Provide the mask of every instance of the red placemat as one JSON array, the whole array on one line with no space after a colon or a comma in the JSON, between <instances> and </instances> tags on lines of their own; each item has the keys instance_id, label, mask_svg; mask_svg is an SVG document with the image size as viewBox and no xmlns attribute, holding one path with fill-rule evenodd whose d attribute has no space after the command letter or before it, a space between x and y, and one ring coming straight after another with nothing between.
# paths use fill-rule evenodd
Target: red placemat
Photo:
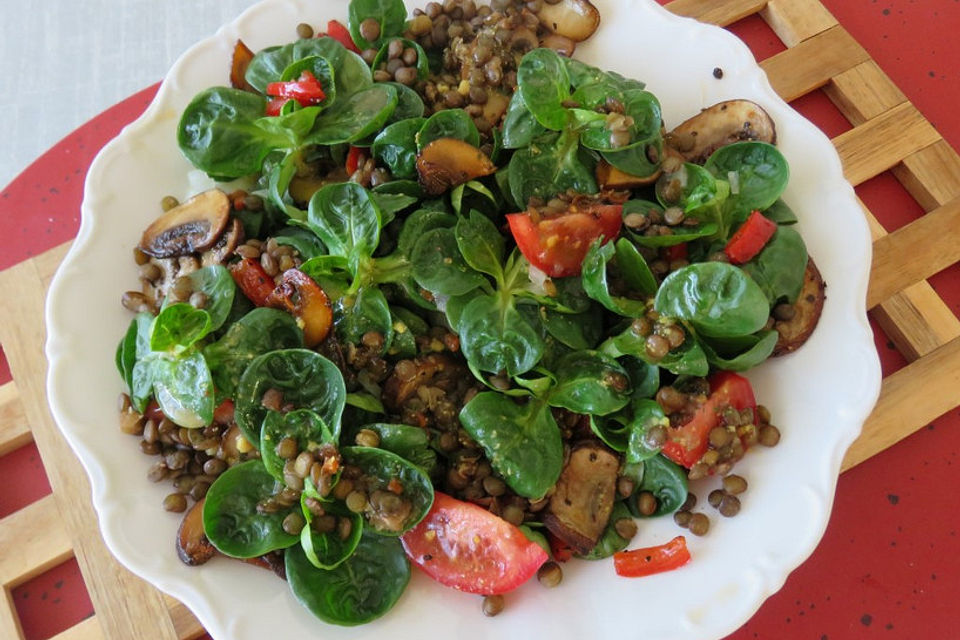
<instances>
[{"instance_id":1,"label":"red placemat","mask_svg":"<svg viewBox=\"0 0 960 640\"><path fill-rule=\"evenodd\" d=\"M757 638L807 638L829 640L879 637L903 639L957 637L953 602L960 593L960 544L957 539L959 497L950 489L960 443L960 414L954 412L840 477L834 511L825 536L815 552L730 640ZM954 114L960 101L960 55L951 43L960 26L960 4L955 0L894 0L823 0L825 4L953 146L960 147L960 120ZM87 123L45 154L0 194L0 234L6 249L0 256L0 270L71 239L77 231L83 180L89 163L102 146L145 109L157 86L143 90ZM93 613L74 562L68 562L13 590L27 640L46 639ZM0 458L0 480L5 487L0 506L1 517L50 491L31 445ZM891 176L884 174L860 186L856 191L889 230L922 214L922 210ZM850 126L824 95L815 91L792 105L833 137ZM753 16L730 29L746 41L760 60L784 48L762 20ZM960 275L954 266L930 280L955 312L960 311ZM905 362L879 331L877 343L886 376ZM0 356L0 384L10 379L6 364Z\"/></svg>"}]
</instances>

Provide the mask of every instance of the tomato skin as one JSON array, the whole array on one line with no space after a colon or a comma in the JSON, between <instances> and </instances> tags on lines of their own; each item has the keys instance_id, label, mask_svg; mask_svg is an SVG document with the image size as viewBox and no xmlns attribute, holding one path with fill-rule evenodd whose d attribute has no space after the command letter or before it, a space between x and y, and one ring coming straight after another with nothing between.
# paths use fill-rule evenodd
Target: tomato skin
<instances>
[{"instance_id":1,"label":"tomato skin","mask_svg":"<svg viewBox=\"0 0 960 640\"><path fill-rule=\"evenodd\" d=\"M719 415L725 406L731 406L739 410L747 408L756 408L757 404L749 381L744 377L730 371L719 371L709 378L711 392L706 401L688 422L678 427L668 428L668 440L662 448L662 453L671 460L687 468L691 467L705 454L709 443L708 439L710 430L719 425Z\"/></svg>"},{"instance_id":2,"label":"tomato skin","mask_svg":"<svg viewBox=\"0 0 960 640\"><path fill-rule=\"evenodd\" d=\"M640 577L672 570L680 567L687 563L691 558L684 536L677 536L667 543L657 546L618 552L614 554L614 563L616 574L625 577Z\"/></svg>"},{"instance_id":3,"label":"tomato skin","mask_svg":"<svg viewBox=\"0 0 960 640\"><path fill-rule=\"evenodd\" d=\"M343 24L336 20L329 20L327 26L327 35L341 43L347 49L357 54L361 53L354 42L349 31Z\"/></svg>"},{"instance_id":4,"label":"tomato skin","mask_svg":"<svg viewBox=\"0 0 960 640\"><path fill-rule=\"evenodd\" d=\"M548 554L537 544L528 540L518 528L477 505L461 501L436 491L432 508L419 524L400 538L407 556L429 576L443 584L466 592L487 595L501 594L512 590L527 581L548 558Z\"/></svg>"},{"instance_id":5,"label":"tomato skin","mask_svg":"<svg viewBox=\"0 0 960 640\"><path fill-rule=\"evenodd\" d=\"M283 107L289 100L289 98L280 97L270 98L267 104L265 112L265 115L270 116L280 116Z\"/></svg>"},{"instance_id":6,"label":"tomato skin","mask_svg":"<svg viewBox=\"0 0 960 640\"><path fill-rule=\"evenodd\" d=\"M251 258L245 258L229 266L229 271L235 282L247 298L257 306L266 306L267 299L274 289L275 285L273 278L268 275L258 260Z\"/></svg>"},{"instance_id":7,"label":"tomato skin","mask_svg":"<svg viewBox=\"0 0 960 640\"><path fill-rule=\"evenodd\" d=\"M601 204L588 206L572 210L555 217L543 218L535 223L528 212L507 214L506 218L518 247L530 263L551 277L564 277L580 275L582 262L594 240L602 236L607 243L618 236L622 221L622 205L607 205Z\"/></svg>"},{"instance_id":8,"label":"tomato skin","mask_svg":"<svg viewBox=\"0 0 960 640\"><path fill-rule=\"evenodd\" d=\"M732 264L742 264L749 261L759 253L777 230L777 224L763 216L758 210L754 210L743 224L737 230L728 242L723 250Z\"/></svg>"},{"instance_id":9,"label":"tomato skin","mask_svg":"<svg viewBox=\"0 0 960 640\"><path fill-rule=\"evenodd\" d=\"M317 78L308 70L304 70L297 80L285 82L273 82L268 84L266 88L267 95L281 98L294 99L303 107L318 104L324 100L326 96Z\"/></svg>"},{"instance_id":10,"label":"tomato skin","mask_svg":"<svg viewBox=\"0 0 960 640\"><path fill-rule=\"evenodd\" d=\"M347 155L345 162L345 169L347 174L351 175L357 171L361 163L364 159L364 149L359 147L351 146Z\"/></svg>"}]
</instances>

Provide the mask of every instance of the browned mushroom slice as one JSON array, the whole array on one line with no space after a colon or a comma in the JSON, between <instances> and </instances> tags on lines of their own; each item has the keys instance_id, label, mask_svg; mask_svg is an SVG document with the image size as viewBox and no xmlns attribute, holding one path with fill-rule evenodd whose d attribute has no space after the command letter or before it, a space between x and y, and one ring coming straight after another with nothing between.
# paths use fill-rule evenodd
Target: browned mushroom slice
<instances>
[{"instance_id":1,"label":"browned mushroom slice","mask_svg":"<svg viewBox=\"0 0 960 640\"><path fill-rule=\"evenodd\" d=\"M595 172L597 181L602 189L631 189L652 184L659 178L661 171L659 170L649 176L635 176L624 172L610 164L604 160L600 160L597 164Z\"/></svg>"},{"instance_id":2,"label":"browned mushroom slice","mask_svg":"<svg viewBox=\"0 0 960 640\"><path fill-rule=\"evenodd\" d=\"M573 548L577 553L587 553L596 545L609 520L615 497L615 488L620 462L618 456L597 442L589 441L575 446L560 477L545 513L543 521L549 531Z\"/></svg>"},{"instance_id":3,"label":"browned mushroom slice","mask_svg":"<svg viewBox=\"0 0 960 640\"><path fill-rule=\"evenodd\" d=\"M208 249L215 243L226 228L230 215L230 203L226 194L218 189L213 189L197 195L185 202L161 215L144 232L138 247L145 253L154 257L162 258L186 255Z\"/></svg>"},{"instance_id":4,"label":"browned mushroom slice","mask_svg":"<svg viewBox=\"0 0 960 640\"><path fill-rule=\"evenodd\" d=\"M793 307L795 315L789 320L776 321L774 327L780 334L772 355L777 356L792 352L804 344L813 332L817 325L824 305L826 285L812 258L809 257L804 277L804 282L800 293Z\"/></svg>"},{"instance_id":5,"label":"browned mushroom slice","mask_svg":"<svg viewBox=\"0 0 960 640\"><path fill-rule=\"evenodd\" d=\"M237 218L233 218L227 228L214 245L204 252L201 257L201 262L203 267L214 265L223 265L234 253L236 249L244 239L244 231L242 223Z\"/></svg>"},{"instance_id":6,"label":"browned mushroom slice","mask_svg":"<svg viewBox=\"0 0 960 640\"><path fill-rule=\"evenodd\" d=\"M452 370L469 375L462 364L441 353L432 353L423 356L419 356L413 359L399 361L392 374L384 383L382 399L386 407L392 410L399 410L410 397L414 395L419 387L431 384L437 375Z\"/></svg>"},{"instance_id":7,"label":"browned mushroom slice","mask_svg":"<svg viewBox=\"0 0 960 640\"><path fill-rule=\"evenodd\" d=\"M276 575L282 579L286 580L285 562L284 551L272 551L260 556L241 560L248 564L272 571Z\"/></svg>"},{"instance_id":8,"label":"browned mushroom slice","mask_svg":"<svg viewBox=\"0 0 960 640\"><path fill-rule=\"evenodd\" d=\"M571 57L576 49L576 42L569 38L555 33L549 33L540 39L540 46L552 49L562 56Z\"/></svg>"},{"instance_id":9,"label":"browned mushroom slice","mask_svg":"<svg viewBox=\"0 0 960 640\"><path fill-rule=\"evenodd\" d=\"M703 164L715 150L723 146L741 141L754 140L775 144L776 140L775 124L763 108L753 102L746 100L732 100L715 104L677 126L665 138L665 143L680 153L686 161Z\"/></svg>"},{"instance_id":10,"label":"browned mushroom slice","mask_svg":"<svg viewBox=\"0 0 960 640\"><path fill-rule=\"evenodd\" d=\"M591 36L596 30L600 21L599 11L587 0L561 0L554 4L544 2L537 16L544 27L553 33L570 39L576 42L582 42Z\"/></svg>"},{"instance_id":11,"label":"browned mushroom slice","mask_svg":"<svg viewBox=\"0 0 960 640\"><path fill-rule=\"evenodd\" d=\"M482 117L489 122L491 126L497 126L508 108L510 99L500 91L490 88L487 92L487 101L483 106Z\"/></svg>"},{"instance_id":12,"label":"browned mushroom slice","mask_svg":"<svg viewBox=\"0 0 960 640\"><path fill-rule=\"evenodd\" d=\"M231 86L234 88L252 92L257 91L245 79L246 71L254 56L253 51L248 48L242 40L238 39L235 46L231 63L230 78Z\"/></svg>"},{"instance_id":13,"label":"browned mushroom slice","mask_svg":"<svg viewBox=\"0 0 960 640\"><path fill-rule=\"evenodd\" d=\"M417 166L420 182L428 195L440 195L452 187L462 184L479 177L489 175L496 171L496 167L485 154L475 147L464 141L452 138L440 138L432 141L423 148L417 158Z\"/></svg>"},{"instance_id":14,"label":"browned mushroom slice","mask_svg":"<svg viewBox=\"0 0 960 640\"><path fill-rule=\"evenodd\" d=\"M202 514L203 510L204 498L194 504L186 513L179 527L177 537L177 551L180 558L186 565L195 566L203 564L216 554L216 549L209 541L204 531Z\"/></svg>"}]
</instances>

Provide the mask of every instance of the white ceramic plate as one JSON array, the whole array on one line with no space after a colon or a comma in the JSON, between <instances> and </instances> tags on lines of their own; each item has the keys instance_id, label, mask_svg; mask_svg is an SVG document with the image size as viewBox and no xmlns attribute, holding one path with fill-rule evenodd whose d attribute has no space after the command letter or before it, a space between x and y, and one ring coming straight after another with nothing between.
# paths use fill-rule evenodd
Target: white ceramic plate
<instances>
[{"instance_id":1,"label":"white ceramic plate","mask_svg":"<svg viewBox=\"0 0 960 640\"><path fill-rule=\"evenodd\" d=\"M790 162L792 177L784 197L801 218L798 226L830 287L820 326L800 352L766 363L749 374L760 401L770 407L783 435L779 447L752 452L737 469L751 482L740 515L732 519L713 517L709 536L688 538L693 560L681 570L640 579L617 578L611 561L569 563L560 589L547 590L532 582L509 595L506 610L493 620L481 615L479 598L441 587L415 570L410 587L393 610L369 626L346 629L327 626L315 619L292 598L285 584L268 572L219 557L200 569L183 566L173 548L179 518L159 508L167 488L145 481L148 458L139 453L137 439L124 436L117 430L116 399L123 386L113 364L115 347L131 318L119 305L120 292L137 287L130 251L166 193L184 197L202 188L188 179L189 165L176 148L175 129L179 114L197 90L226 83L232 47L239 36L254 50L291 40L296 23L324 24L330 17L345 20L347 1L265 0L184 54L170 72L147 112L103 149L88 172L80 233L51 287L47 309L50 404L57 421L91 478L94 502L107 545L126 567L187 604L218 640L260 640L271 637L304 638L432 637L479 638L532 637L570 638L607 637L681 640L721 638L743 624L813 550L826 527L842 455L857 435L879 392L880 369L864 311L871 245L865 221L829 139L777 97L746 47L728 32L671 15L650 0L596 0L603 18L599 32L576 52L579 59L644 80L661 101L668 129L710 104L729 98L749 98L765 106L777 123L780 148ZM642 522L633 546L659 545L679 533L671 518ZM97 309L95 323L77 309ZM725 71L720 81L711 74L716 66ZM714 485L699 485L701 497Z\"/></svg>"}]
</instances>

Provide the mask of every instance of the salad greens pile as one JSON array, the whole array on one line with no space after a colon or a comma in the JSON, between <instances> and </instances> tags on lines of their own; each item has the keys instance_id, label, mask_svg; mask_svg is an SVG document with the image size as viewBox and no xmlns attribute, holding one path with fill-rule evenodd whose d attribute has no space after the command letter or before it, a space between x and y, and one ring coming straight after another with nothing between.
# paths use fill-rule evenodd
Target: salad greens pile
<instances>
[{"instance_id":1,"label":"salad greens pile","mask_svg":"<svg viewBox=\"0 0 960 640\"><path fill-rule=\"evenodd\" d=\"M778 341L770 309L798 299L808 258L792 212L780 198L789 178L788 164L773 145L749 140L721 147L703 164L667 163L660 103L641 83L538 47L523 55L502 125L484 136L462 108L429 112L416 89L393 82L374 82L371 66L334 37L322 36L264 49L253 57L244 75L249 89L215 87L199 92L181 116L177 141L187 159L219 182L247 177L266 206L233 210L248 238L270 239L297 249L298 269L324 291L332 311L332 341L360 347L371 332L382 337L374 350L391 365L420 354L417 338L442 325L458 335L460 353L479 390L460 408L459 422L511 493L534 502L547 499L563 473L570 436L562 417L577 414L603 444L622 458L622 475L633 480L629 495L618 495L605 532L586 558L608 557L628 545L612 524L623 517L671 514L687 500L687 464L664 454L661 434L671 426L670 413L655 399L662 386L679 387L717 371L745 371L769 358ZM143 414L152 400L175 425L196 431L213 424L216 407L232 400L236 425L254 451L213 481L203 505L204 533L227 556L249 559L284 550L288 584L301 603L326 622L350 625L374 620L398 601L411 572L399 536L409 532L429 513L446 466L436 430L403 424L385 407L378 384L347 390L342 366L305 344L302 317L252 301L227 266L217 264L190 273L193 289L206 295L203 309L184 302L163 303L157 314L138 313L118 347L116 359L134 407ZM323 487L308 475L292 500L277 500L291 485L278 446L291 439L299 450L360 469L371 488L399 485L408 510L394 527L369 509L356 511L331 493L343 470L333 465ZM497 173L468 179L439 197L423 191L417 161L426 145L443 138L487 148ZM354 0L350 5L349 32L360 49L378 49L373 70L408 26L401 0ZM550 277L552 239L535 225L552 217L542 206L559 201L565 212L602 218L612 205L614 236L598 227L559 238L583 246L576 272ZM352 148L361 149L393 178L371 189L343 179L322 181L305 200L290 185L305 166L341 168ZM741 265L713 259L756 210L777 226L762 250ZM269 84L294 81L308 70L323 86L324 98L309 106L289 99L276 115L267 115ZM614 194L597 183L597 163L605 163L650 185ZM622 220L661 219L670 208L682 210L685 222L668 233L646 233ZM420 81L437 71L434 57L411 39L402 44L417 51ZM610 104L623 116L628 138L610 136ZM373 17L381 27L376 41L365 40L358 25ZM535 231L520 232L503 214L528 215ZM657 497L656 513L643 513L636 501L644 491ZM379 446L353 445L360 428L377 433ZM649 340L660 330L673 338L665 349L651 349ZM337 529L314 526L321 513L338 517ZM683 257L667 273L652 267L667 256ZM266 392L282 392L284 408L266 406ZM289 531L290 514L303 518L299 535Z\"/></svg>"}]
</instances>

